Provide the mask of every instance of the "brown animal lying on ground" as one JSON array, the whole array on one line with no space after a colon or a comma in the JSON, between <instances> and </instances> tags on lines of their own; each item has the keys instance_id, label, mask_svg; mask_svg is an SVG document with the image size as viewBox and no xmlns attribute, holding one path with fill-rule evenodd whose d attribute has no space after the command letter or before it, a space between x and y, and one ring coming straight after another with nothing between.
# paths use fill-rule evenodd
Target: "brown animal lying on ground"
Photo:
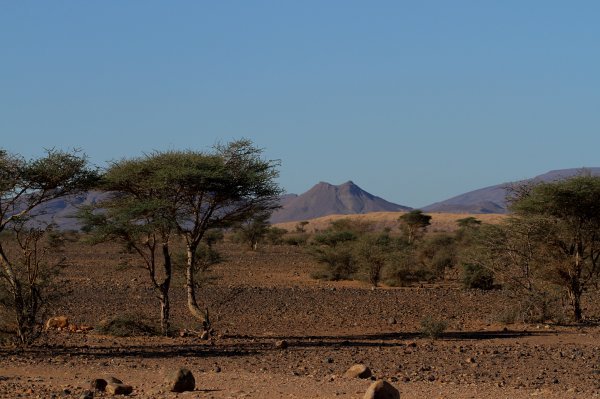
<instances>
[{"instance_id":1,"label":"brown animal lying on ground","mask_svg":"<svg viewBox=\"0 0 600 399\"><path fill-rule=\"evenodd\" d=\"M47 331L54 329L58 331L67 331L72 333L89 331L93 329L93 327L86 325L78 325L73 323L69 323L69 320L67 316L55 316L47 320L44 330Z\"/></svg>"}]
</instances>

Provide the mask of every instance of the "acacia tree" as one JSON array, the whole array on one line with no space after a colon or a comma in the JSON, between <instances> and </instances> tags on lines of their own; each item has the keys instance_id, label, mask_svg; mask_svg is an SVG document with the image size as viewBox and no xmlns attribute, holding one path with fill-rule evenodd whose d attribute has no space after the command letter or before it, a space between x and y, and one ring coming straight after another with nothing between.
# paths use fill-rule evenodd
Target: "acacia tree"
<instances>
[{"instance_id":1,"label":"acacia tree","mask_svg":"<svg viewBox=\"0 0 600 399\"><path fill-rule=\"evenodd\" d=\"M388 233L384 232L378 234L372 233L364 235L357 240L354 249L357 262L367 272L369 280L373 287L377 287L381 279L382 272L384 268L390 261L395 250L392 239Z\"/></svg>"},{"instance_id":2,"label":"acacia tree","mask_svg":"<svg viewBox=\"0 0 600 399\"><path fill-rule=\"evenodd\" d=\"M91 243L95 243L119 240L128 251L133 251L141 258L160 304L160 322L163 335L168 335L170 326L170 306L169 293L172 276L172 268L170 242L175 227L168 214L165 214L165 203L155 194L168 188L161 185L162 181L150 178L145 171L154 170L151 160L132 160L113 163L104 176L102 188L110 193L107 199L100 201L92 206L82 208L78 215L84 224L83 230L91 233Z\"/></svg>"},{"instance_id":3,"label":"acacia tree","mask_svg":"<svg viewBox=\"0 0 600 399\"><path fill-rule=\"evenodd\" d=\"M207 231L211 229L229 227L246 220L257 214L268 213L277 208L279 195L283 192L276 183L278 162L262 159L262 150L254 147L251 141L244 139L222 145L216 145L212 152L182 151L155 152L134 160L118 162L112 166L110 172L117 176L117 170L130 166L135 168L137 176L135 179L114 179L109 186L111 190L128 193L139 190L143 191L146 199L153 199L158 206L153 212L159 212L162 218L172 224L173 232L184 238L186 249L186 291L189 311L197 319L208 325L208 313L198 305L197 295L196 272L200 262L198 249Z\"/></svg>"},{"instance_id":4,"label":"acacia tree","mask_svg":"<svg viewBox=\"0 0 600 399\"><path fill-rule=\"evenodd\" d=\"M248 219L257 214L270 212L279 207L279 197L283 192L274 180L278 177L278 161L262 159L263 150L255 147L252 142L246 139L242 139L223 145L217 145L212 153L191 152L191 151L160 154L166 158L165 162L174 164L177 173L169 179L173 189L172 202L176 211L177 231L185 238L187 259L186 268L186 287L188 307L191 314L206 325L208 312L202 310L198 304L194 278L197 265L197 249L208 229L228 227Z\"/></svg>"},{"instance_id":5,"label":"acacia tree","mask_svg":"<svg viewBox=\"0 0 600 399\"><path fill-rule=\"evenodd\" d=\"M259 213L246 221L237 225L237 230L236 234L239 241L243 242L248 244L251 250L255 251L258 249L258 245L265 237L269 231L270 227L269 223L270 213Z\"/></svg>"},{"instance_id":6,"label":"acacia tree","mask_svg":"<svg viewBox=\"0 0 600 399\"><path fill-rule=\"evenodd\" d=\"M397 219L400 223L400 227L402 231L406 234L408 243L411 244L419 237L420 237L425 228L430 225L431 216L423 213L420 209L416 209L402 215Z\"/></svg>"},{"instance_id":7,"label":"acacia tree","mask_svg":"<svg viewBox=\"0 0 600 399\"><path fill-rule=\"evenodd\" d=\"M8 301L14 317L17 339L22 344L29 344L38 336L40 324L40 312L45 302L44 291L44 268L48 266L43 255L48 252L42 241L43 236L49 227L38 220L29 220L35 216L43 213L43 205L55 199L68 197L90 187L97 180L97 173L88 167L87 159L76 151L70 153L49 149L44 157L28 161L19 156L0 150L0 233L5 233L12 229L13 234L2 234L0 240L0 289ZM8 247L16 242L17 254L11 255Z\"/></svg>"},{"instance_id":8,"label":"acacia tree","mask_svg":"<svg viewBox=\"0 0 600 399\"><path fill-rule=\"evenodd\" d=\"M541 183L521 192L512 199L511 209L521 221L533 221L537 226L542 226L545 233L544 242L538 242L543 250L536 254L550 266L548 277L565 288L576 321L582 321L581 297L588 287L598 281L600 270L600 177L586 176L581 175L567 180L548 183Z\"/></svg>"}]
</instances>

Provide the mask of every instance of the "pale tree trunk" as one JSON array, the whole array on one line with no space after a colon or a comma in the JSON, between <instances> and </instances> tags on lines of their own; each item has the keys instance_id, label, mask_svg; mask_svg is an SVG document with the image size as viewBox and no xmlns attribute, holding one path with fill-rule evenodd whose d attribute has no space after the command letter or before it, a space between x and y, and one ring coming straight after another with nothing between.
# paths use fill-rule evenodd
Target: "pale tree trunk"
<instances>
[{"instance_id":1,"label":"pale tree trunk","mask_svg":"<svg viewBox=\"0 0 600 399\"><path fill-rule=\"evenodd\" d=\"M186 285L188 309L189 309L192 316L202 323L205 328L209 327L208 310L203 311L199 306L196 299L196 287L194 279L195 269L195 256L197 245L192 243L186 246L187 257L186 274Z\"/></svg>"},{"instance_id":2,"label":"pale tree trunk","mask_svg":"<svg viewBox=\"0 0 600 399\"><path fill-rule=\"evenodd\" d=\"M160 302L161 306L161 330L163 335L168 336L169 332L170 324L169 320L170 314L170 304L168 295L163 293L159 297Z\"/></svg>"},{"instance_id":3,"label":"pale tree trunk","mask_svg":"<svg viewBox=\"0 0 600 399\"><path fill-rule=\"evenodd\" d=\"M580 252L581 251L577 250L575 256L575 266L574 270L570 274L570 279L568 288L568 293L569 301L572 307L575 321L578 322L582 321L581 297L583 292L583 289L581 283L581 274L582 268L581 261L582 263Z\"/></svg>"},{"instance_id":4,"label":"pale tree trunk","mask_svg":"<svg viewBox=\"0 0 600 399\"><path fill-rule=\"evenodd\" d=\"M12 306L12 310L14 315L17 328L16 332L18 340L23 344L25 344L27 340L26 334L27 330L26 323L24 319L24 310L25 306L21 283L15 274L13 268L1 247L0 248L0 262L5 275L10 287L10 293L14 302Z\"/></svg>"}]
</instances>

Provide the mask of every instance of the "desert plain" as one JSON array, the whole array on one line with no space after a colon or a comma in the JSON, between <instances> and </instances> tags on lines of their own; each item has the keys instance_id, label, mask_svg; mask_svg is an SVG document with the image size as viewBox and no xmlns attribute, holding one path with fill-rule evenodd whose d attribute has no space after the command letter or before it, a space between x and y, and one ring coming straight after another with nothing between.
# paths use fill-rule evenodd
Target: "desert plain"
<instances>
[{"instance_id":1,"label":"desert plain","mask_svg":"<svg viewBox=\"0 0 600 399\"><path fill-rule=\"evenodd\" d=\"M182 271L177 271L171 288L173 337L140 334L127 338L103 334L96 329L86 332L48 331L30 348L19 348L7 344L0 346L0 398L82 398L93 379L115 377L132 386L134 398L362 398L373 379L385 379L399 390L402 398L600 398L600 306L597 292L586 293L584 303L585 324L504 322L501 316L516 300L501 290L465 290L456 283L418 284L406 287L371 287L367 281L320 281L310 275L321 266L302 248L285 245L263 245L255 252L232 242L217 244L224 260L213 267L198 295L203 305L209 308L214 334L207 339L199 338L200 325L186 310ZM53 300L47 316L64 315L78 325L98 326L102 321L119 314L152 322L158 318L159 306L145 271L115 243L91 246L78 241L68 243L65 249L66 263L58 278L58 297ZM189 368L196 378L195 391L174 394L164 387L164 374L181 367ZM425 316L446 321L448 327L438 338L423 336L421 322ZM345 371L354 364L366 364L374 376L366 379L344 377ZM95 393L93 397L109 397L108 393ZM448 222L448 217L438 216L437 220ZM276 344L286 340L287 348Z\"/></svg>"}]
</instances>

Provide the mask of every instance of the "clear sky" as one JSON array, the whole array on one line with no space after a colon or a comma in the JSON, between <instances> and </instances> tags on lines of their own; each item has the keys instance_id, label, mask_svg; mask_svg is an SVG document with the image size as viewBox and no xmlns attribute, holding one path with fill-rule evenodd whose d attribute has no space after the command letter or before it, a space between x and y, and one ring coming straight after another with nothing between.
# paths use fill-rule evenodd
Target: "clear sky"
<instances>
[{"instance_id":1,"label":"clear sky","mask_svg":"<svg viewBox=\"0 0 600 399\"><path fill-rule=\"evenodd\" d=\"M321 180L336 184L351 180L372 193L401 204L418 207L484 186L533 176L554 169L600 165L600 1L501 0L429 1L274 0L270 1L4 1L0 0L0 147L30 157L40 155L44 148L82 148L97 165L157 149L209 149L215 142L247 137L266 150L266 157L282 161L280 184L289 192L302 193Z\"/></svg>"}]
</instances>

